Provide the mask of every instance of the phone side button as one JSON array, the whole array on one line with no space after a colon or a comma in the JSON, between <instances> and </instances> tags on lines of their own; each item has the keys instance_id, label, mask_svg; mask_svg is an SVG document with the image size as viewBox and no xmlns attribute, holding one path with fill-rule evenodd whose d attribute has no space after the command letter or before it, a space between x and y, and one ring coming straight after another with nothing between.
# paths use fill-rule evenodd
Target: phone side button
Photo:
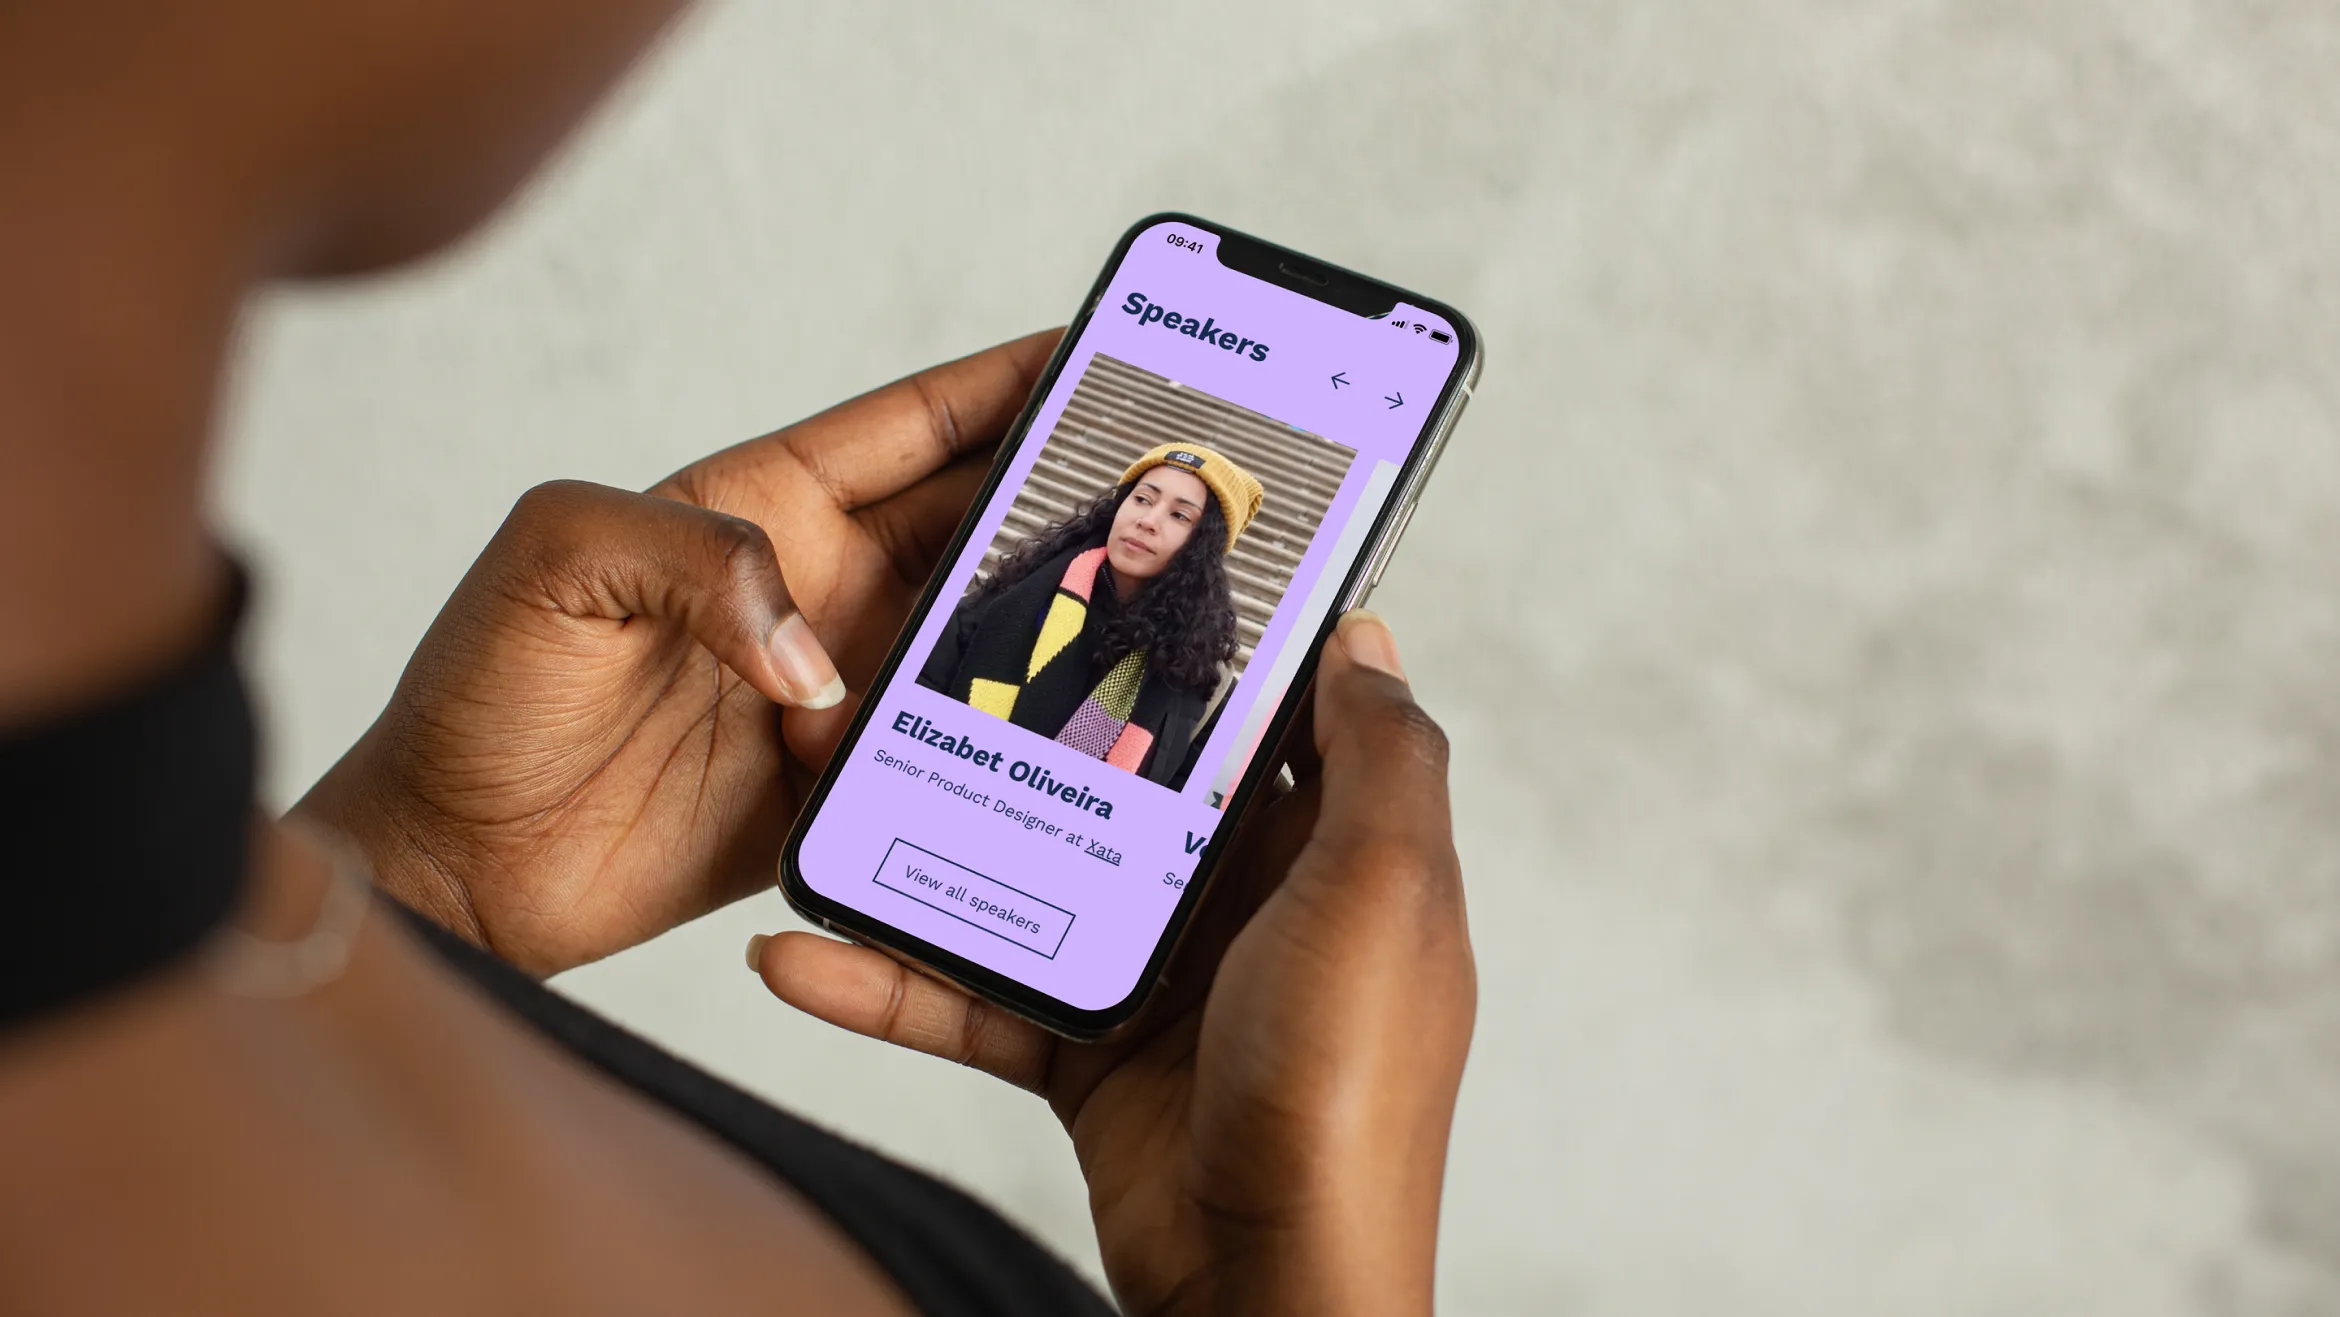
<instances>
[{"instance_id":1,"label":"phone side button","mask_svg":"<svg viewBox=\"0 0 2340 1317\"><path fill-rule=\"evenodd\" d=\"M1408 506L1402 511L1399 523L1383 547L1366 583L1368 591L1378 587L1385 571L1410 523L1411 518L1418 504Z\"/></svg>"}]
</instances>

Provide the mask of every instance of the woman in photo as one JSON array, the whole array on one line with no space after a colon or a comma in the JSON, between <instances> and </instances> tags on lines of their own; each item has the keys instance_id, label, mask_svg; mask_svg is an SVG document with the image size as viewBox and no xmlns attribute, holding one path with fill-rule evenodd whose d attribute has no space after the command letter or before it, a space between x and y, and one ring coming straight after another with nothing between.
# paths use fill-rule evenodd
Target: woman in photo
<instances>
[{"instance_id":1,"label":"woman in photo","mask_svg":"<svg viewBox=\"0 0 2340 1317\"><path fill-rule=\"evenodd\" d=\"M1084 510L1020 545L969 590L920 672L920 684L1130 772L1176 789L1226 667L1236 654L1237 616L1223 561L1263 502L1261 482L1222 455L1195 444L1157 446L1134 462L1117 485Z\"/></svg>"}]
</instances>

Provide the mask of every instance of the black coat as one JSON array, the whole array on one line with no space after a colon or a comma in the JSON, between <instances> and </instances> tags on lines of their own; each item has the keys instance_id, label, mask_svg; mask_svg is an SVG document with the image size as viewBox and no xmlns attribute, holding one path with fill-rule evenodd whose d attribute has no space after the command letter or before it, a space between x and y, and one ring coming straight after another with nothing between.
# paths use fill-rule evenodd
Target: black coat
<instances>
[{"instance_id":1,"label":"black coat","mask_svg":"<svg viewBox=\"0 0 2340 1317\"><path fill-rule=\"evenodd\" d=\"M984 675L975 656L980 651L1028 654L1036 640L1066 563L1061 561L1042 565L1023 582L982 600L963 599L919 671L919 684L959 701L966 702L973 678ZM1130 721L1153 733L1153 740L1138 775L1176 790L1183 786L1198 729L1208 711L1210 692L1175 686L1149 670ZM1013 723L1052 739L1109 668L1093 651L1075 669L1076 679L1046 691L1035 689L1018 698ZM1092 612L1107 613L1118 607L1108 573L1100 570L1090 603Z\"/></svg>"}]
</instances>

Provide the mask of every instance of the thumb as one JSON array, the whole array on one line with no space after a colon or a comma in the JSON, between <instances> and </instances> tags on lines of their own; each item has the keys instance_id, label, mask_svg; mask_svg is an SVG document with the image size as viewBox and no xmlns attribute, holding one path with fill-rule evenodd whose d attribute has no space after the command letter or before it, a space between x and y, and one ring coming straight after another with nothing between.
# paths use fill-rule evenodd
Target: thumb
<instances>
[{"instance_id":1,"label":"thumb","mask_svg":"<svg viewBox=\"0 0 2340 1317\"><path fill-rule=\"evenodd\" d=\"M1419 884L1459 903L1459 866L1455 859L1448 789L1448 740L1440 726L1417 704L1403 673L1393 635L1380 616L1359 608L1342 617L1323 651L1315 683L1314 735L1322 760L1320 805L1311 845L1338 862L1312 871L1342 883L1350 897L1369 897L1377 882Z\"/></svg>"},{"instance_id":2,"label":"thumb","mask_svg":"<svg viewBox=\"0 0 2340 1317\"><path fill-rule=\"evenodd\" d=\"M571 616L623 622L642 616L676 622L741 678L776 703L811 709L833 707L846 693L836 666L792 599L770 536L755 522L668 499L577 481L557 481L534 487L520 499L476 568L497 572L504 591Z\"/></svg>"}]
</instances>

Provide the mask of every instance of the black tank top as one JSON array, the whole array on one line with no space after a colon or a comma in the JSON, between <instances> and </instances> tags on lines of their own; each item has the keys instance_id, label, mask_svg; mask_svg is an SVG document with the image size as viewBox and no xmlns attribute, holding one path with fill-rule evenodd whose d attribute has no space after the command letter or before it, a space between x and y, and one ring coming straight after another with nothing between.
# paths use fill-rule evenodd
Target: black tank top
<instances>
[{"instance_id":1,"label":"black tank top","mask_svg":"<svg viewBox=\"0 0 2340 1317\"><path fill-rule=\"evenodd\" d=\"M9 909L0 910L0 1046L24 1022L67 1010L142 978L189 954L230 917L246 880L255 807L255 736L250 704L232 655L236 605L200 654L130 695L38 725L0 732L0 843ZM410 913L406 920L446 963L516 1015L647 1101L664 1106L763 1166L832 1218L928 1314L1109 1314L1113 1310L1065 1264L1001 1217L957 1190L780 1111L552 993L526 975Z\"/></svg>"}]
</instances>

